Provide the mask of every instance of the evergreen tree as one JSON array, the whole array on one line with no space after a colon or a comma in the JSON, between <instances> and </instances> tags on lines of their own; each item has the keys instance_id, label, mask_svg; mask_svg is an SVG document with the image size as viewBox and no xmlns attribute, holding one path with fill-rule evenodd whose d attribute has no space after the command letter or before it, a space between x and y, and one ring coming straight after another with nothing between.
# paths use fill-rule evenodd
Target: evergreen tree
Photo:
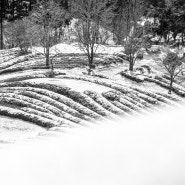
<instances>
[{"instance_id":1,"label":"evergreen tree","mask_svg":"<svg viewBox=\"0 0 185 185\"><path fill-rule=\"evenodd\" d=\"M3 23L6 13L6 5L7 1L5 0L0 0L0 49L3 49Z\"/></svg>"},{"instance_id":2,"label":"evergreen tree","mask_svg":"<svg viewBox=\"0 0 185 185\"><path fill-rule=\"evenodd\" d=\"M11 21L15 21L15 20L24 18L24 17L29 15L29 13L32 9L33 5L36 3L36 0L0 0L0 29L1 27L0 36L1 36L0 41L0 48L3 49L3 24L4 20Z\"/></svg>"}]
</instances>

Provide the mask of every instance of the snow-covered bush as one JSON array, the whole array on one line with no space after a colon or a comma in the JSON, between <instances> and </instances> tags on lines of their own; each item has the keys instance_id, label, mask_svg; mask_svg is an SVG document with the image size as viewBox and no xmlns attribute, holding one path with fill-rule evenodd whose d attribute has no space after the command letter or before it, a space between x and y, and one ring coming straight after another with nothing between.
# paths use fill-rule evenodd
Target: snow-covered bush
<instances>
[{"instance_id":1,"label":"snow-covered bush","mask_svg":"<svg viewBox=\"0 0 185 185\"><path fill-rule=\"evenodd\" d=\"M46 128L50 128L56 126L60 125L59 124L59 123L50 119L45 118L38 115L28 113L21 110L15 109L10 107L2 106L0 104L0 115L9 116L9 117L16 118L31 122L32 123L34 123L38 125Z\"/></svg>"},{"instance_id":2,"label":"snow-covered bush","mask_svg":"<svg viewBox=\"0 0 185 185\"><path fill-rule=\"evenodd\" d=\"M104 79L98 80L100 79L95 79L79 76L67 76L67 75L62 78L67 78L83 80L99 84L99 85L103 85L111 88L117 91L123 93L121 94L126 95L139 102L145 106L147 107L151 107L152 104L158 104L158 100L157 100L153 98L148 95L141 93L140 93L133 89L123 85L116 83L111 80L107 79L106 80Z\"/></svg>"},{"instance_id":3,"label":"snow-covered bush","mask_svg":"<svg viewBox=\"0 0 185 185\"><path fill-rule=\"evenodd\" d=\"M142 67L138 67L137 69L136 67L136 71L139 71L141 75L142 74L144 73L144 69Z\"/></svg>"},{"instance_id":4,"label":"snow-covered bush","mask_svg":"<svg viewBox=\"0 0 185 185\"><path fill-rule=\"evenodd\" d=\"M139 83L144 81L144 78L139 77L128 73L128 72L121 71L120 74L125 77L129 79Z\"/></svg>"},{"instance_id":5,"label":"snow-covered bush","mask_svg":"<svg viewBox=\"0 0 185 185\"><path fill-rule=\"evenodd\" d=\"M139 52L136 57L138 58L136 59L141 59L139 60L143 59L143 53Z\"/></svg>"},{"instance_id":6,"label":"snow-covered bush","mask_svg":"<svg viewBox=\"0 0 185 185\"><path fill-rule=\"evenodd\" d=\"M63 105L61 103L54 100L46 96L40 95L36 93L29 91L21 91L17 92L16 90L16 93L26 96L31 97L29 98L37 99L44 102L45 103L49 104L52 107L54 107L60 110L60 112L59 116L67 120L69 120L75 123L80 123L81 121L80 119L69 114L64 111L63 110Z\"/></svg>"},{"instance_id":7,"label":"snow-covered bush","mask_svg":"<svg viewBox=\"0 0 185 185\"><path fill-rule=\"evenodd\" d=\"M134 97L132 99L132 96L124 96L123 99L128 101L134 105L140 108L150 107L145 104L145 103L138 101L139 100ZM122 102L122 99L121 100ZM124 102L124 104L125 104L125 103Z\"/></svg>"},{"instance_id":8,"label":"snow-covered bush","mask_svg":"<svg viewBox=\"0 0 185 185\"><path fill-rule=\"evenodd\" d=\"M84 93L90 97L95 101L98 103L104 108L110 112L114 113L115 114L122 114L123 112L116 107L112 105L108 100L107 102L107 99L103 97L99 94L94 91L85 91Z\"/></svg>"},{"instance_id":9,"label":"snow-covered bush","mask_svg":"<svg viewBox=\"0 0 185 185\"><path fill-rule=\"evenodd\" d=\"M147 70L150 75L151 71L151 67L147 65L143 65L140 67L147 69Z\"/></svg>"},{"instance_id":10,"label":"snow-covered bush","mask_svg":"<svg viewBox=\"0 0 185 185\"><path fill-rule=\"evenodd\" d=\"M44 97L48 97L60 103L60 109L78 118L85 120L90 121L90 118L97 118L97 115L93 112L89 110L90 109L84 107L80 104L77 103L66 97L62 95L49 90L39 88L31 87L22 87L18 86L20 87L11 87L1 88L0 92L10 92L23 91L34 92L38 94L36 95L42 95L44 99Z\"/></svg>"},{"instance_id":11,"label":"snow-covered bush","mask_svg":"<svg viewBox=\"0 0 185 185\"><path fill-rule=\"evenodd\" d=\"M131 109L134 110L141 110L141 109L137 104L130 101L127 101L129 100L124 98L124 97L121 97L119 101L119 102L125 106L126 106Z\"/></svg>"},{"instance_id":12,"label":"snow-covered bush","mask_svg":"<svg viewBox=\"0 0 185 185\"><path fill-rule=\"evenodd\" d=\"M90 109L91 110L90 114L91 116L95 116L97 118L101 118L101 116L106 116L105 110L99 105L93 101L92 102L91 98L84 94L73 90L71 88L64 86L59 86L52 84L43 83L27 82L13 82L15 83L0 84L1 87L16 87L14 86L31 87L29 86L34 87L41 88L53 91L54 92L58 93L67 97L73 100L74 101L79 103L85 107ZM77 105L77 110L79 109ZM93 110L94 114L92 114L92 112Z\"/></svg>"},{"instance_id":13,"label":"snow-covered bush","mask_svg":"<svg viewBox=\"0 0 185 185\"><path fill-rule=\"evenodd\" d=\"M117 56L123 60L124 60L128 61L129 59L129 57L124 53L120 53L115 55Z\"/></svg>"},{"instance_id":14,"label":"snow-covered bush","mask_svg":"<svg viewBox=\"0 0 185 185\"><path fill-rule=\"evenodd\" d=\"M165 103L170 103L167 99L159 95L148 90L144 90L136 87L131 88L134 89L134 90L146 95L159 101Z\"/></svg>"},{"instance_id":15,"label":"snow-covered bush","mask_svg":"<svg viewBox=\"0 0 185 185\"><path fill-rule=\"evenodd\" d=\"M132 109L131 109L123 104L117 101L112 101L112 104L120 109L124 112L123 115L126 113L128 113L132 112Z\"/></svg>"},{"instance_id":16,"label":"snow-covered bush","mask_svg":"<svg viewBox=\"0 0 185 185\"><path fill-rule=\"evenodd\" d=\"M45 107L44 106L41 102L39 105L38 101L36 104L36 101L30 98L22 97L24 96L19 96L13 93L1 93L1 98L0 96L1 103L3 102L7 104L11 104L19 107L29 107L34 109L40 111L47 113L55 114L55 111L50 111L51 109L50 110Z\"/></svg>"},{"instance_id":17,"label":"snow-covered bush","mask_svg":"<svg viewBox=\"0 0 185 185\"><path fill-rule=\"evenodd\" d=\"M96 74L91 75L93 76L106 79L108 79L110 78L104 75L95 73Z\"/></svg>"},{"instance_id":18,"label":"snow-covered bush","mask_svg":"<svg viewBox=\"0 0 185 185\"><path fill-rule=\"evenodd\" d=\"M119 101L120 99L120 94L118 92L114 91L109 91L107 92L103 92L102 95L107 99L111 101Z\"/></svg>"},{"instance_id":19,"label":"snow-covered bush","mask_svg":"<svg viewBox=\"0 0 185 185\"><path fill-rule=\"evenodd\" d=\"M74 123L66 119L59 117L55 115L50 114L41 112L30 108L24 107L19 110L21 110L27 113L36 115L41 117L46 118L54 122L58 122L58 126L63 125L69 125L71 126L76 125Z\"/></svg>"},{"instance_id":20,"label":"snow-covered bush","mask_svg":"<svg viewBox=\"0 0 185 185\"><path fill-rule=\"evenodd\" d=\"M160 80L159 80L152 78L146 78L145 80L149 82L152 82L158 84L156 85L160 85L160 86L165 88L168 89L170 88L170 85L167 83ZM179 88L181 89L174 87L173 86L171 90L177 94L183 97L185 97L185 92L183 88Z\"/></svg>"},{"instance_id":21,"label":"snow-covered bush","mask_svg":"<svg viewBox=\"0 0 185 185\"><path fill-rule=\"evenodd\" d=\"M159 95L164 97L170 100L177 102L181 102L183 100L177 97L177 96L165 94L166 93L157 92L158 95L159 93Z\"/></svg>"}]
</instances>

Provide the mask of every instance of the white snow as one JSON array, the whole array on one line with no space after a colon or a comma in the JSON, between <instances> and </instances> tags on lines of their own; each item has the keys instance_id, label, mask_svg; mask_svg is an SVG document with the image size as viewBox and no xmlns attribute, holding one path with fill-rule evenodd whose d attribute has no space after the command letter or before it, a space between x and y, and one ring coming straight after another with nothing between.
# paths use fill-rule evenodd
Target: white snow
<instances>
[{"instance_id":1,"label":"white snow","mask_svg":"<svg viewBox=\"0 0 185 185\"><path fill-rule=\"evenodd\" d=\"M54 84L60 86L60 85L64 86L63 85L71 88L75 90L76 91L80 92L84 92L86 90L94 90L100 93L105 92L110 90L112 89L104 86L89 82L80 80L68 79L59 79L43 78L38 78L36 79L31 79L26 81L28 81L43 83L41 82L45 83L48 82L46 83Z\"/></svg>"},{"instance_id":2,"label":"white snow","mask_svg":"<svg viewBox=\"0 0 185 185\"><path fill-rule=\"evenodd\" d=\"M86 90L94 90L99 93L111 90L110 88L89 82L77 80L67 79L44 79L38 78L40 79L33 79L29 81L46 82L52 83L58 85L64 85L68 86L77 91L82 92ZM105 66L104 68L100 69L96 69L95 72L100 74L105 75L117 81L118 82L128 86L133 85L137 84L128 79L123 79L118 73L123 70L128 68L128 63L124 62L123 64L113 65L109 67ZM156 57L163 58L166 54L167 48L163 47L162 52L158 55L159 54L153 55L144 55L144 60L137 60L135 67L139 67L144 64L150 66L155 74L162 74L162 70L160 66L155 62L154 62ZM84 52L78 48L78 43L67 44L69 43L62 43L57 45L52 48L52 53L55 54L57 47L57 53L59 49L63 53L78 53L80 54ZM1 81L9 78L18 77L26 75L34 75L34 74L46 72L46 70L30 70L28 71L11 73L9 74L5 74L1 75ZM100 46L97 51L97 53L111 54L118 53L123 49L121 46L108 45L104 46ZM167 90L153 83L148 83L144 82L144 83L136 85L146 89L155 90L163 93L167 93ZM87 69L77 68L67 69L61 71L68 73L69 74L81 74ZM8 132L3 133L1 130L5 129L4 124L1 124L3 128L0 128L0 138L9 138L11 134L10 134L11 125L7 124L10 128ZM24 135L24 131L25 131L25 135L29 135L27 131L26 131L21 127L19 131L13 130L18 134L12 139L17 139L20 135ZM36 53L43 52L43 47L33 47L33 51ZM21 63L17 66L25 65L29 65L31 61L25 61L27 62ZM1 61L4 52L0 51L0 59ZM151 48L155 51L159 46L156 45ZM185 46L180 52L181 56L185 50ZM0 119L0 122L6 123L5 119ZM11 61L12 63L17 59L12 59ZM29 129L31 135L32 133L31 128ZM40 61L37 58L35 61L36 62ZM11 52L18 49L12 49ZM15 123L17 125L18 119ZM20 121L19 123L26 123ZM37 127L35 127L37 134Z\"/></svg>"},{"instance_id":3,"label":"white snow","mask_svg":"<svg viewBox=\"0 0 185 185\"><path fill-rule=\"evenodd\" d=\"M185 184L185 180L184 176L185 172L185 142L184 144L185 136L184 114L184 106L179 109L167 110L151 115L149 115L144 118L138 118L109 123L105 124L101 127L78 129L72 131L67 134L60 134L56 137L46 139L41 141L37 140L24 143L12 146L5 146L0 149L0 165L1 183L4 185L11 185L15 184L24 185L59 185L63 184L68 185L120 185L168 185Z\"/></svg>"},{"instance_id":4,"label":"white snow","mask_svg":"<svg viewBox=\"0 0 185 185\"><path fill-rule=\"evenodd\" d=\"M56 45L51 48L51 53L54 54L61 52L62 53L74 53L74 54L78 53L80 54L85 52L83 50L79 48L79 44L77 43L70 43L72 44L65 43L61 43ZM120 46L110 45L99 45L98 49L97 49L96 53L111 54L118 53L122 51L123 49L124 48ZM42 47L33 47L32 51L33 53L34 54L39 53L43 53L44 51Z\"/></svg>"},{"instance_id":5,"label":"white snow","mask_svg":"<svg viewBox=\"0 0 185 185\"><path fill-rule=\"evenodd\" d=\"M23 140L37 136L39 133L45 131L45 129L34 124L24 121L23 121L19 119L11 118L3 116L0 116L0 143L3 142L15 142Z\"/></svg>"}]
</instances>

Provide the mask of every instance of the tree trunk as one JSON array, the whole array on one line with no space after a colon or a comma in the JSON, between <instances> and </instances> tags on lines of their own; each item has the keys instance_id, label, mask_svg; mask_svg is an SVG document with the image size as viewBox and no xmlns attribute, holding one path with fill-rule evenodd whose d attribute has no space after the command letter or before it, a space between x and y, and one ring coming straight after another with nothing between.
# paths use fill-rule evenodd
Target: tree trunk
<instances>
[{"instance_id":1,"label":"tree trunk","mask_svg":"<svg viewBox=\"0 0 185 185\"><path fill-rule=\"evenodd\" d=\"M88 75L91 75L92 71L92 69L93 61L91 57L90 56L89 64Z\"/></svg>"},{"instance_id":2,"label":"tree trunk","mask_svg":"<svg viewBox=\"0 0 185 185\"><path fill-rule=\"evenodd\" d=\"M93 49L91 49L91 54L90 52L88 59L89 57L89 66L88 75L91 75L93 66L93 62L94 54Z\"/></svg>"},{"instance_id":3,"label":"tree trunk","mask_svg":"<svg viewBox=\"0 0 185 185\"><path fill-rule=\"evenodd\" d=\"M94 54L94 50L92 47L91 50L89 53L89 58L88 56L89 60L89 66L88 75L91 75L93 67Z\"/></svg>"},{"instance_id":4,"label":"tree trunk","mask_svg":"<svg viewBox=\"0 0 185 185\"><path fill-rule=\"evenodd\" d=\"M49 63L50 65L50 58L49 54L50 56L49 49L50 48L46 48L46 68L49 69L50 68Z\"/></svg>"},{"instance_id":5,"label":"tree trunk","mask_svg":"<svg viewBox=\"0 0 185 185\"><path fill-rule=\"evenodd\" d=\"M54 71L53 60L50 60L51 68L50 74L49 77L52 78L54 77Z\"/></svg>"},{"instance_id":6,"label":"tree trunk","mask_svg":"<svg viewBox=\"0 0 185 185\"><path fill-rule=\"evenodd\" d=\"M173 76L171 76L170 79L170 85L168 94L171 94L173 85Z\"/></svg>"},{"instance_id":7,"label":"tree trunk","mask_svg":"<svg viewBox=\"0 0 185 185\"><path fill-rule=\"evenodd\" d=\"M129 70L132 71L133 71L134 63L132 56L130 56L129 63Z\"/></svg>"},{"instance_id":8,"label":"tree trunk","mask_svg":"<svg viewBox=\"0 0 185 185\"><path fill-rule=\"evenodd\" d=\"M130 71L133 71L133 63L130 63L129 68Z\"/></svg>"}]
</instances>

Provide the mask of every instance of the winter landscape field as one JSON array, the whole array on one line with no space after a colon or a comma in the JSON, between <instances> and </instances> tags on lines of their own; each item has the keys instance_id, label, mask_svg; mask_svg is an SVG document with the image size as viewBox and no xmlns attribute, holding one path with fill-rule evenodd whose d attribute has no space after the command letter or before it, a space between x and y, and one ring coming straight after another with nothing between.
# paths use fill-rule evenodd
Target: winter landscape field
<instances>
[{"instance_id":1,"label":"winter landscape field","mask_svg":"<svg viewBox=\"0 0 185 185\"><path fill-rule=\"evenodd\" d=\"M55 77L50 79L48 69L42 69L44 66L44 60L42 56L38 56L37 53L20 56L16 56L17 49L13 49L0 52L1 56L1 78L0 82L1 104L0 114L2 115L1 119L3 123L1 126L1 138L2 142L19 140L19 139L32 137L44 132L53 132L60 129L61 131L66 128L73 127L88 126L89 122L98 121L103 122L108 119L112 119L126 116L126 117L143 114L153 111L159 111L165 107L169 106L174 106L179 103L183 103L183 99L185 90L181 85L175 84L172 95L168 95L169 80L163 77L163 72L153 60L156 56L155 55L149 56L147 53L144 58L137 63L138 70L132 74L124 72L127 67L127 62L120 58L119 55L121 48L118 46L101 46L97 52L96 67L93 75L88 76L83 53L73 44L61 44L56 46L65 57L63 60L62 55L56 59L56 64L54 61L54 69ZM144 67L153 61L150 72ZM70 67L70 63L75 64L75 66ZM144 69L142 75L139 69ZM37 52L39 48L34 49Z\"/></svg>"},{"instance_id":2,"label":"winter landscape field","mask_svg":"<svg viewBox=\"0 0 185 185\"><path fill-rule=\"evenodd\" d=\"M185 4L184 0L65 0L14 0L0 0L0 167L2 185L74 185L166 185L185 185L185 162L184 157L185 151L184 138L185 128L184 124L185 96Z\"/></svg>"}]
</instances>

